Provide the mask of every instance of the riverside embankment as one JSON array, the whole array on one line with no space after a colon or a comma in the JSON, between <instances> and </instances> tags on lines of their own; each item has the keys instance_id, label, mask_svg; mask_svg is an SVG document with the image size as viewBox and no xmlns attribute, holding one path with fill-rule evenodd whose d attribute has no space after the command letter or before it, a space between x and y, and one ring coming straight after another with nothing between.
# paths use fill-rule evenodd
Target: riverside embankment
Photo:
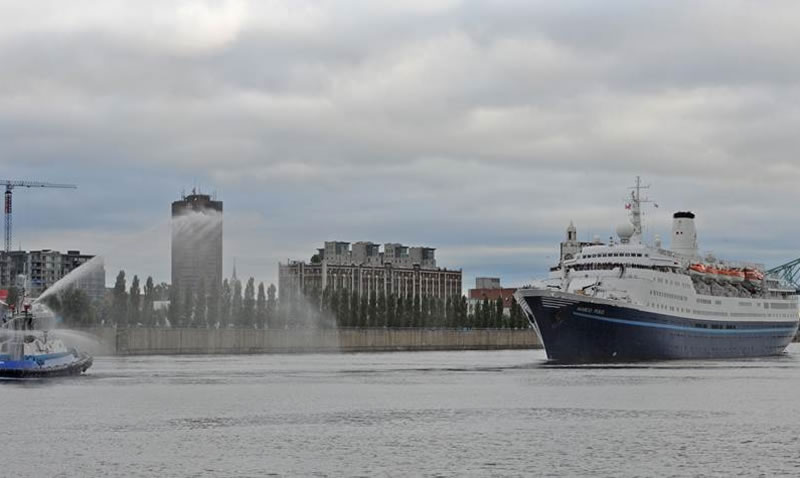
<instances>
[{"instance_id":1,"label":"riverside embankment","mask_svg":"<svg viewBox=\"0 0 800 478\"><path fill-rule=\"evenodd\" d=\"M286 330L163 328L89 328L81 331L97 338L99 345L93 353L97 355L136 355L306 353L457 350L493 350L542 348L534 330L486 329L461 330L457 329L428 329L408 328L386 329L290 329Z\"/></svg>"}]
</instances>

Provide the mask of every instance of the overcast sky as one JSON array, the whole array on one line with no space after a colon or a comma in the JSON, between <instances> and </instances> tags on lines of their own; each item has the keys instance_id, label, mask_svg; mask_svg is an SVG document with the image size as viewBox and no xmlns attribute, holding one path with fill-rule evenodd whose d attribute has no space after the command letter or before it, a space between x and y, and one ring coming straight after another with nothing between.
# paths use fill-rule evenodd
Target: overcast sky
<instances>
[{"instance_id":1,"label":"overcast sky","mask_svg":"<svg viewBox=\"0 0 800 478\"><path fill-rule=\"evenodd\" d=\"M169 280L169 204L195 185L224 201L224 261L227 276L235 256L239 275L276 282L278 260L307 259L324 240L395 242L436 247L439 265L464 270L464 288L470 287L476 275L498 276L515 286L543 273L557 258L558 242L572 219L581 238L608 237L625 217L624 198L636 175L642 175L659 207L647 210L647 232L668 236L673 210L696 211L701 248L725 257L776 265L800 256L800 191L800 4L796 1L442 1L433 0L312 2L308 1L0 1L0 165L3 178L76 183L78 190L16 190L13 241L24 248L77 249L106 256L109 282L118 270Z\"/></svg>"}]
</instances>

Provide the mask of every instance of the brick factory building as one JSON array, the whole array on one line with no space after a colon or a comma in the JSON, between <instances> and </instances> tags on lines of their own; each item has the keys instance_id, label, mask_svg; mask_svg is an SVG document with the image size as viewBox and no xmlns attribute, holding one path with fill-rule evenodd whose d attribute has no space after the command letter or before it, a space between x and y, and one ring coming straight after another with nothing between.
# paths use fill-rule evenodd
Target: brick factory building
<instances>
[{"instance_id":1,"label":"brick factory building","mask_svg":"<svg viewBox=\"0 0 800 478\"><path fill-rule=\"evenodd\" d=\"M513 301L513 295L517 288L505 288L501 287L500 278L494 278L478 277L476 280L476 287L468 291L467 301L468 313L473 314L478 303L483 303L484 299L488 299L493 306L498 298L501 298L503 302L503 314L510 317Z\"/></svg>"}]
</instances>

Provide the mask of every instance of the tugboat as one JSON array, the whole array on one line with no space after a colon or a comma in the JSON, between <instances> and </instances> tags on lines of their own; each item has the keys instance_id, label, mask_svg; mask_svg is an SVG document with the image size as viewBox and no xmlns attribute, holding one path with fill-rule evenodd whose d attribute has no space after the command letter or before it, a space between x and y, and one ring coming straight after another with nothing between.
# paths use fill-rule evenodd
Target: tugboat
<instances>
[{"instance_id":1,"label":"tugboat","mask_svg":"<svg viewBox=\"0 0 800 478\"><path fill-rule=\"evenodd\" d=\"M16 304L6 305L8 312L0 329L0 378L43 378L76 375L83 373L93 364L93 358L88 354L66 346L62 341L49 336L48 331L41 327L41 321L35 317L30 303L26 303L23 297L21 311L17 312Z\"/></svg>"},{"instance_id":2,"label":"tugboat","mask_svg":"<svg viewBox=\"0 0 800 478\"><path fill-rule=\"evenodd\" d=\"M794 287L766 274L761 264L723 262L709 255L704 258L698 252L694 213L685 211L674 212L671 248L666 250L657 237L652 246L643 241L641 204L648 201L640 197L641 184L638 177L627 208L631 214L631 220L616 229L620 240L604 244L597 238L592 242L579 242L573 224L567 231L567 240L561 244L561 260L550 272L550 276L516 292L515 296L537 332L549 359L556 362L575 363L675 359L708 359L771 356L782 354L799 330L798 293Z\"/></svg>"}]
</instances>

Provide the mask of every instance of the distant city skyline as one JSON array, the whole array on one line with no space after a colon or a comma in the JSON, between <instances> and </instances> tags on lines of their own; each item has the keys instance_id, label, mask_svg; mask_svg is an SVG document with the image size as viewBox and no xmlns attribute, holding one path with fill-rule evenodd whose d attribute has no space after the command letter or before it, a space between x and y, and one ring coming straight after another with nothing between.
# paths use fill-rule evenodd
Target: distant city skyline
<instances>
[{"instance_id":1,"label":"distant city skyline","mask_svg":"<svg viewBox=\"0 0 800 478\"><path fill-rule=\"evenodd\" d=\"M774 266L800 257L798 199L800 139L794 130L800 115L800 70L795 65L800 35L792 21L800 12L796 2L779 1L757 10L744 1L672 2L655 6L640 2L512 2L501 5L452 1L343 3L222 1L185 3L106 2L5 3L0 16L0 51L5 65L0 98L3 178L78 184L77 191L14 191L14 247L79 251L106 256L107 281L120 269L161 282L170 280L170 202L195 186L226 202L222 274L229 277L235 256L239 276L277 284L279 261L306 258L323 240L357 238L380 243L391 241L435 247L441 267L462 268L465 287L477 276L501 277L505 287L520 286L558 261L559 243L573 220L580 240L608 239L625 216L627 189L640 174L660 208L646 210L646 235L668 238L673 211L695 211L701 252Z\"/></svg>"}]
</instances>

